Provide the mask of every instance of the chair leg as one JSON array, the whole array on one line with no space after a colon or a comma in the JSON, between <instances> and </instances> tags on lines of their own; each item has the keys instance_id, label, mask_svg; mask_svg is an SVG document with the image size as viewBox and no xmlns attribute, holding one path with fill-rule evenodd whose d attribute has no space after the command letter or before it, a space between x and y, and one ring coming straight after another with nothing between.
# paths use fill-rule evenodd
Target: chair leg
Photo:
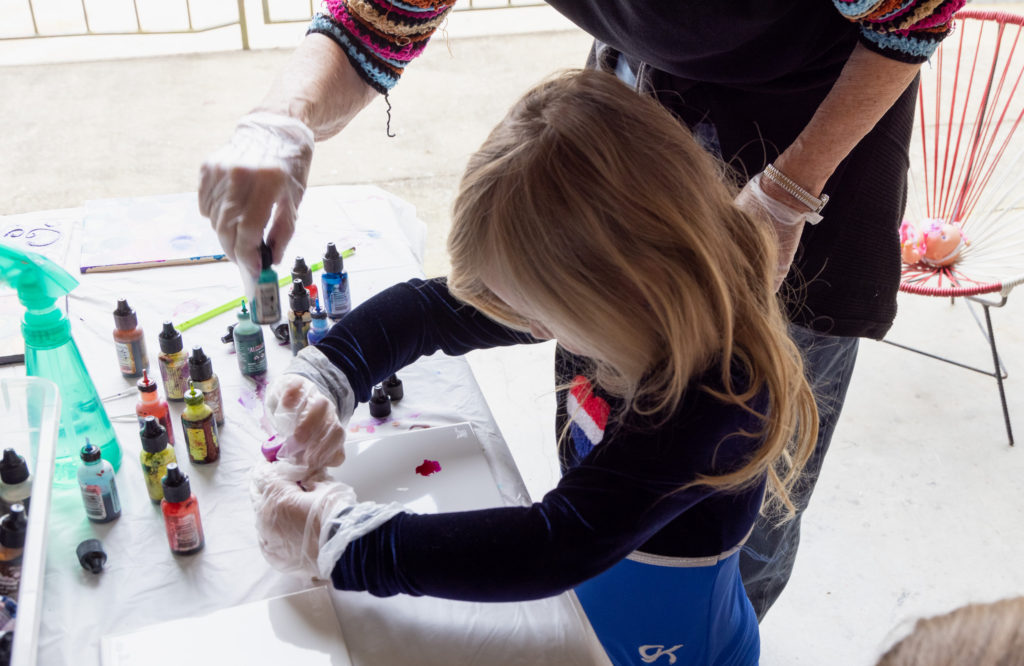
<instances>
[{"instance_id":1,"label":"chair leg","mask_svg":"<svg viewBox=\"0 0 1024 666\"><path fill-rule=\"evenodd\" d=\"M998 386L1005 424L1010 446L1014 446L1014 441L1003 381L1003 376L994 336L990 313L990 306L987 304L982 304L988 333L988 338L993 357L994 367L994 373Z\"/></svg>"}]
</instances>

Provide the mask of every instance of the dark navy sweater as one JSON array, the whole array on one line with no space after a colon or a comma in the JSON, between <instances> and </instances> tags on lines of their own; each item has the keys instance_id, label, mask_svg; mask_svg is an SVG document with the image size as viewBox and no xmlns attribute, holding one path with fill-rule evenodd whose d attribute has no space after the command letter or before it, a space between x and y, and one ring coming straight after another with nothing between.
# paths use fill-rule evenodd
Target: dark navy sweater
<instances>
[{"instance_id":1,"label":"dark navy sweater","mask_svg":"<svg viewBox=\"0 0 1024 666\"><path fill-rule=\"evenodd\" d=\"M758 430L760 424L744 410L715 400L699 386L720 387L716 368L692 380L680 406L664 425L653 427L634 416L620 414L621 402L592 386L586 376L586 360L559 350L556 379L573 387L559 394L559 430L569 419L569 432L562 449L563 475L557 487L531 506L426 515L401 514L349 545L331 574L338 589L365 590L382 597L402 593L472 601L512 601L554 596L611 567L635 549L664 556L711 557L737 546L753 525L764 490L764 480L739 493L714 493L701 486L679 489L702 474L718 474L738 468L760 443L737 432ZM358 402L368 401L372 386L424 355L440 351L455 356L473 349L537 342L533 337L506 327L454 299L443 279L396 284L351 312L316 346L348 376ZM762 399L753 407L763 409Z\"/></svg>"}]
</instances>

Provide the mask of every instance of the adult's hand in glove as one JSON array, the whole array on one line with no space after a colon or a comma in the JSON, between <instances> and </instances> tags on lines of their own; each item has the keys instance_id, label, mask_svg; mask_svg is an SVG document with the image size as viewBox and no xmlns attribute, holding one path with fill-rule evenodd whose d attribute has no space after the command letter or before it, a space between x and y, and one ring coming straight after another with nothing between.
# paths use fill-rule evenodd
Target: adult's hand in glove
<instances>
[{"instance_id":1,"label":"adult's hand in glove","mask_svg":"<svg viewBox=\"0 0 1024 666\"><path fill-rule=\"evenodd\" d=\"M322 546L327 540L328 534L322 534L324 526L333 518L356 503L356 495L352 488L342 483L329 480L322 471L299 482L296 478L300 470L285 463L271 463L261 462L253 469L250 485L250 496L254 510L261 551L269 564L282 572L324 578L329 577L335 559L324 563L326 570L321 570L319 562Z\"/></svg>"},{"instance_id":2,"label":"adult's hand in glove","mask_svg":"<svg viewBox=\"0 0 1024 666\"><path fill-rule=\"evenodd\" d=\"M774 288L778 290L789 271L797 249L805 223L815 224L822 219L820 215L805 208L801 210L790 206L767 194L762 187L763 173L759 173L750 179L735 199L735 204L756 219L768 221L772 226L778 243L778 263L774 279Z\"/></svg>"},{"instance_id":3,"label":"adult's hand in glove","mask_svg":"<svg viewBox=\"0 0 1024 666\"><path fill-rule=\"evenodd\" d=\"M267 388L264 400L265 413L279 434L287 439L277 453L277 458L311 470L316 470L341 465L345 458L344 445L345 431L339 417L335 403L310 378L297 374L286 373L273 380Z\"/></svg>"},{"instance_id":4,"label":"adult's hand in glove","mask_svg":"<svg viewBox=\"0 0 1024 666\"><path fill-rule=\"evenodd\" d=\"M200 212L209 218L227 256L238 264L243 272L254 278L261 269L259 249L264 229L273 214L267 242L273 251L273 263L281 263L286 245L294 233L296 212L305 189L313 153L314 134L305 124L295 118L266 112L256 112L242 118L229 142L209 157L201 166L198 198Z\"/></svg>"}]
</instances>

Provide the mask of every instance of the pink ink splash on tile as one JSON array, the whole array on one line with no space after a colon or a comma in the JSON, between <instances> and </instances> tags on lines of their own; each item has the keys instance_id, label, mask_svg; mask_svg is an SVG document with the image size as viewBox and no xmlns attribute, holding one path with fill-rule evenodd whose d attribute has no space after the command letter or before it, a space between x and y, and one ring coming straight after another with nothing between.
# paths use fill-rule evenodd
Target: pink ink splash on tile
<instances>
[{"instance_id":1,"label":"pink ink splash on tile","mask_svg":"<svg viewBox=\"0 0 1024 666\"><path fill-rule=\"evenodd\" d=\"M439 462L426 459L424 459L423 463L415 468L416 473L426 477L441 471L441 466Z\"/></svg>"}]
</instances>

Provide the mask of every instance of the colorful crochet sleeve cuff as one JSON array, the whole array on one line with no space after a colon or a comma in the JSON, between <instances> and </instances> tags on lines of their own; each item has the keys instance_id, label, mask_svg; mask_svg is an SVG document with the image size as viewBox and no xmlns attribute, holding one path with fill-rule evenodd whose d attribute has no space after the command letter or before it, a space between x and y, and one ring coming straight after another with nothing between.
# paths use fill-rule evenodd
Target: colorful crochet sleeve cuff
<instances>
[{"instance_id":1,"label":"colorful crochet sleeve cuff","mask_svg":"<svg viewBox=\"0 0 1024 666\"><path fill-rule=\"evenodd\" d=\"M408 63L421 54L432 34L443 21L456 0L325 0L326 13L317 13L306 34L321 33L331 38L343 49L351 63L366 83L382 94L387 93L397 82Z\"/></svg>"},{"instance_id":2,"label":"colorful crochet sleeve cuff","mask_svg":"<svg viewBox=\"0 0 1024 666\"><path fill-rule=\"evenodd\" d=\"M967 0L831 0L841 15L859 25L861 30L860 41L868 48L890 58L909 63L923 63L933 54L941 40L951 31L953 14L964 5Z\"/></svg>"}]
</instances>

